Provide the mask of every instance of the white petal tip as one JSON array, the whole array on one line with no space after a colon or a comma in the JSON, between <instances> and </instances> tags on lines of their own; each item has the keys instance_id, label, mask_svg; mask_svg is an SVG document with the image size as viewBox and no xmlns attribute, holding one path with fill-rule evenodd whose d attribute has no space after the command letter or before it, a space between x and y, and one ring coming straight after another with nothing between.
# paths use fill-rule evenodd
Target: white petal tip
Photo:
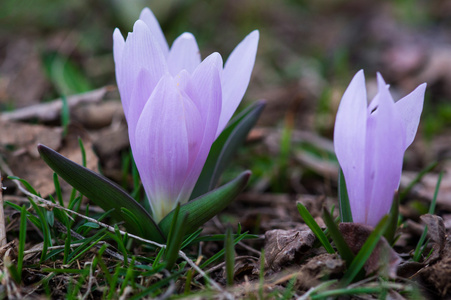
<instances>
[{"instance_id":1,"label":"white petal tip","mask_svg":"<svg viewBox=\"0 0 451 300\"><path fill-rule=\"evenodd\" d=\"M153 15L152 11L147 7L146 7L141 11L140 16L139 18L141 19L142 17L146 17L144 16L151 14L149 15Z\"/></svg>"},{"instance_id":2,"label":"white petal tip","mask_svg":"<svg viewBox=\"0 0 451 300\"><path fill-rule=\"evenodd\" d=\"M195 40L195 38L193 34L189 32L186 32L182 33L179 37L179 38L184 39L191 40Z\"/></svg>"},{"instance_id":3,"label":"white petal tip","mask_svg":"<svg viewBox=\"0 0 451 300\"><path fill-rule=\"evenodd\" d=\"M118 28L115 28L114 32L113 33L113 39L114 43L121 42L123 43L124 42L124 38L121 32Z\"/></svg>"},{"instance_id":4,"label":"white petal tip","mask_svg":"<svg viewBox=\"0 0 451 300\"><path fill-rule=\"evenodd\" d=\"M133 28L133 32L141 30L145 30L149 28L148 27L145 22L140 19L138 19L134 24Z\"/></svg>"}]
</instances>

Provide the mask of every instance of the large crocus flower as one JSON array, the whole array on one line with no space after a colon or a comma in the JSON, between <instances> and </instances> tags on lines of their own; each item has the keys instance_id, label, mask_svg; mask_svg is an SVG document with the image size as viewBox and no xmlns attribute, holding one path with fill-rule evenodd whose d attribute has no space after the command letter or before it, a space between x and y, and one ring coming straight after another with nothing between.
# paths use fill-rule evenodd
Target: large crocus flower
<instances>
[{"instance_id":1,"label":"large crocus flower","mask_svg":"<svg viewBox=\"0 0 451 300\"><path fill-rule=\"evenodd\" d=\"M421 85L408 95L395 103L381 74L377 73L378 93L368 105L363 70L356 74L343 96L337 113L334 134L334 146L337 157L344 174L348 192L352 215L354 222L375 226L382 217L389 212L395 192L399 186L405 149L412 143L416 134L423 105L426 84Z\"/></svg>"},{"instance_id":2,"label":"large crocus flower","mask_svg":"<svg viewBox=\"0 0 451 300\"><path fill-rule=\"evenodd\" d=\"M258 30L250 33L232 52L224 67L221 56L217 53L212 54L202 61L195 38L191 33L184 33L175 40L171 48L169 48L158 22L150 9L145 8L125 41L118 28L113 33L116 77L127 122L130 142L135 161L156 221L160 220L178 204L187 202L203 167L213 142L222 131L238 106L247 88L255 60L259 36Z\"/></svg>"}]
</instances>

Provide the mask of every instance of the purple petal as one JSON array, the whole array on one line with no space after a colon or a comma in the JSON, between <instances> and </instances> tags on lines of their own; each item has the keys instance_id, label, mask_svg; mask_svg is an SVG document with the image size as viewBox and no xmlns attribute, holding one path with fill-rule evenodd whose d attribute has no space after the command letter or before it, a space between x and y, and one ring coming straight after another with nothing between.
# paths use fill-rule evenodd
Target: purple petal
<instances>
[{"instance_id":1,"label":"purple petal","mask_svg":"<svg viewBox=\"0 0 451 300\"><path fill-rule=\"evenodd\" d=\"M152 77L150 73L147 69L141 69L138 75L131 97L131 101L128 112L126 116L128 126L128 130L129 134L130 144L133 150L135 147L135 132L137 123L142 113L144 107L152 93L154 87L148 83L152 82Z\"/></svg>"},{"instance_id":2,"label":"purple petal","mask_svg":"<svg viewBox=\"0 0 451 300\"><path fill-rule=\"evenodd\" d=\"M221 82L219 74L218 65L222 65L222 61L221 57L218 53L214 53L205 59L194 72L186 88L187 95L192 99L199 110L203 128L197 128L196 131L199 135L191 137L189 141L195 141L195 146L190 146L190 171L187 177L186 181L182 190L182 194L189 196L193 189L201 172L213 143L216 138L216 134L221 110L222 93L221 88Z\"/></svg>"},{"instance_id":3,"label":"purple petal","mask_svg":"<svg viewBox=\"0 0 451 300\"><path fill-rule=\"evenodd\" d=\"M167 59L169 71L173 76L177 75L180 71L184 69L191 73L193 72L195 68L199 65L201 61L199 49L194 36L190 33L182 33L174 42L172 46Z\"/></svg>"},{"instance_id":4,"label":"purple petal","mask_svg":"<svg viewBox=\"0 0 451 300\"><path fill-rule=\"evenodd\" d=\"M117 77L116 80L119 87L119 82L120 80L119 75L120 73L123 50L125 45L125 41L119 29L117 27L114 31L113 36L113 52L115 64L115 72Z\"/></svg>"},{"instance_id":5,"label":"purple petal","mask_svg":"<svg viewBox=\"0 0 451 300\"><path fill-rule=\"evenodd\" d=\"M378 105L376 110L369 115L367 122L367 129L365 167L365 200L367 203L365 211L366 214L365 223L374 227L383 216L389 212L393 199L394 193L398 186L402 170L403 154L404 156L405 132L404 127L387 86L383 80L381 75L378 73Z\"/></svg>"},{"instance_id":6,"label":"purple petal","mask_svg":"<svg viewBox=\"0 0 451 300\"><path fill-rule=\"evenodd\" d=\"M178 88L176 83L170 75L165 75L158 84L144 107L143 111L137 125L135 135L135 146L134 156L142 181L151 204L154 215L157 221L166 215L175 205L188 173L190 138L200 126L201 120L200 115L192 101Z\"/></svg>"},{"instance_id":7,"label":"purple petal","mask_svg":"<svg viewBox=\"0 0 451 300\"><path fill-rule=\"evenodd\" d=\"M155 87L159 80L167 71L167 66L162 52L156 40L152 35L146 24L143 21L139 20L135 22L133 33L129 33L123 51L121 65L121 72L119 75L121 79L118 83L120 86L121 97L125 114L127 115L131 100L130 98L134 87L135 82L141 69L144 68L148 70L150 75L148 84L152 90Z\"/></svg>"},{"instance_id":8,"label":"purple petal","mask_svg":"<svg viewBox=\"0 0 451 300\"><path fill-rule=\"evenodd\" d=\"M248 86L255 60L259 38L259 34L258 29L252 32L233 50L224 66L224 71L222 75L223 95L223 99L221 117L219 122L218 135L225 127L240 103Z\"/></svg>"},{"instance_id":9,"label":"purple petal","mask_svg":"<svg viewBox=\"0 0 451 300\"><path fill-rule=\"evenodd\" d=\"M168 44L158 21L153 13L150 9L146 7L141 12L139 19L145 22L146 24L149 28L152 34L156 39L161 48L162 51L165 57L167 57L169 50Z\"/></svg>"},{"instance_id":10,"label":"purple petal","mask_svg":"<svg viewBox=\"0 0 451 300\"><path fill-rule=\"evenodd\" d=\"M426 83L419 86L411 93L395 103L395 106L403 121L406 132L406 141L405 148L408 148L413 141L415 137L418 127L423 107L424 97L426 87Z\"/></svg>"},{"instance_id":11,"label":"purple petal","mask_svg":"<svg viewBox=\"0 0 451 300\"><path fill-rule=\"evenodd\" d=\"M339 106L335 122L334 137L334 149L343 172L347 186L349 199L354 222L364 223L366 202L364 195L364 185L363 180L365 172L364 164L365 158L365 141L366 137L367 107L367 100L364 75L362 69L354 77L344 94Z\"/></svg>"}]
</instances>

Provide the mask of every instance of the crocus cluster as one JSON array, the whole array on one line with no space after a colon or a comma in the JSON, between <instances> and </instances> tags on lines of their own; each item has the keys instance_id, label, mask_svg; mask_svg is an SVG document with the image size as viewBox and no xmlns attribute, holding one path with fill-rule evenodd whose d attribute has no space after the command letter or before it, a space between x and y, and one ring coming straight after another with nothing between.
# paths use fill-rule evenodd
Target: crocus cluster
<instances>
[{"instance_id":1,"label":"crocus cluster","mask_svg":"<svg viewBox=\"0 0 451 300\"><path fill-rule=\"evenodd\" d=\"M354 77L344 94L337 112L334 135L334 147L340 165L343 171L347 187L352 216L354 222L375 226L383 216L389 212L395 192L399 186L402 170L403 158L405 151L413 141L416 134L423 105L426 84L421 85L408 95L395 103L389 91L389 87L384 81L381 75L377 73L378 93L368 105L363 71L361 70Z\"/></svg>"},{"instance_id":2,"label":"crocus cluster","mask_svg":"<svg viewBox=\"0 0 451 300\"><path fill-rule=\"evenodd\" d=\"M187 202L205 163L212 144L225 127L241 101L248 85L255 60L259 36L259 31L253 31L235 48L224 65L220 54L216 53L211 54L202 61L195 38L191 33L184 33L175 40L170 49L158 22L150 9L145 8L125 41L118 28L113 33L116 77L127 122L131 149L156 221L160 220L178 204Z\"/></svg>"}]
</instances>

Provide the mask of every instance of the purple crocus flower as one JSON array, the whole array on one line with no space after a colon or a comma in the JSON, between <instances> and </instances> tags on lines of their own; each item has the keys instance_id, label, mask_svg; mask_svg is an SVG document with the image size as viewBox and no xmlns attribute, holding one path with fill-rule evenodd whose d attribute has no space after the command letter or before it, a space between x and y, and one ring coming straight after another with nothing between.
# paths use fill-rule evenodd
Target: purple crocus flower
<instances>
[{"instance_id":1,"label":"purple crocus flower","mask_svg":"<svg viewBox=\"0 0 451 300\"><path fill-rule=\"evenodd\" d=\"M344 174L353 218L354 222L375 226L383 216L389 212L395 192L399 186L402 169L404 152L414 139L418 127L420 116L422 111L426 84L421 85L408 95L395 103L389 91L389 87L384 81L381 75L377 73L378 93L368 105L363 70L360 70L354 77L344 94L337 113L334 134L334 146L337 157Z\"/></svg>"},{"instance_id":2,"label":"purple crocus flower","mask_svg":"<svg viewBox=\"0 0 451 300\"><path fill-rule=\"evenodd\" d=\"M177 38L170 49L158 22L150 9L145 8L125 41L118 28L113 33L116 77L127 122L131 147L141 179L152 208L154 218L158 222L178 204L187 202L200 174L213 142L225 127L241 101L248 85L255 60L259 36L259 31L253 31L234 49L224 66L221 56L217 53L213 53L202 61L195 38L191 33L184 33Z\"/></svg>"}]
</instances>

